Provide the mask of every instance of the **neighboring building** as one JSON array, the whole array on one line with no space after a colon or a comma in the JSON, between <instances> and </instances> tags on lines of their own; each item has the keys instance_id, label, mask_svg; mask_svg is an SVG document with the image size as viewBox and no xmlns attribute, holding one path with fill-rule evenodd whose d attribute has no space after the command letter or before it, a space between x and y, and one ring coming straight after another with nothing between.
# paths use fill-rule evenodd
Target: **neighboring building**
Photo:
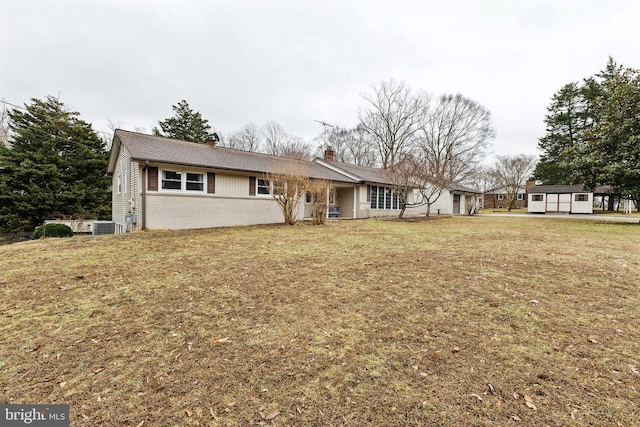
<instances>
[{"instance_id":1,"label":"neighboring building","mask_svg":"<svg viewBox=\"0 0 640 427\"><path fill-rule=\"evenodd\" d=\"M610 187L604 186L599 186L593 191L585 190L582 185L543 185L529 188L528 207L528 213L585 213L589 214L593 213L593 204L595 196L602 196L610 192Z\"/></svg>"},{"instance_id":2,"label":"neighboring building","mask_svg":"<svg viewBox=\"0 0 640 427\"><path fill-rule=\"evenodd\" d=\"M510 200L506 190L503 188L495 188L485 191L483 197L483 209L508 209ZM516 199L514 205L514 209L521 209L527 207L527 192L525 187L521 187L516 194Z\"/></svg>"},{"instance_id":3,"label":"neighboring building","mask_svg":"<svg viewBox=\"0 0 640 427\"><path fill-rule=\"evenodd\" d=\"M398 215L400 207L399 197L381 169L356 166L333 161L333 151L328 149L323 160L305 161L215 146L214 140L201 144L119 130L115 130L107 172L112 178L112 219L116 225L116 232L133 231L137 229L180 229L276 223L284 222L282 211L272 196L273 185L268 178L269 174L278 173L288 169L299 171L312 179L331 181L329 214L343 218L363 218ZM475 203L478 192L464 187L453 186L444 192L431 209L433 213L450 214L466 213L470 203ZM299 209L297 219L310 218L312 209L311 201L304 197ZM425 214L425 206L406 210L408 215Z\"/></svg>"}]
</instances>

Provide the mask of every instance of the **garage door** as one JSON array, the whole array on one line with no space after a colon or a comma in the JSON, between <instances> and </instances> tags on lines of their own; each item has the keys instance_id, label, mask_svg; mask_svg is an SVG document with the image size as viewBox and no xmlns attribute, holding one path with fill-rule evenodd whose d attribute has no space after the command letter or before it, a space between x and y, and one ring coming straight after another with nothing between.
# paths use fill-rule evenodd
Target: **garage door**
<instances>
[{"instance_id":1,"label":"garage door","mask_svg":"<svg viewBox=\"0 0 640 427\"><path fill-rule=\"evenodd\" d=\"M547 199L546 212L571 212L571 194L547 194Z\"/></svg>"},{"instance_id":2,"label":"garage door","mask_svg":"<svg viewBox=\"0 0 640 427\"><path fill-rule=\"evenodd\" d=\"M547 198L546 209L547 212L557 212L558 210L558 194L547 194Z\"/></svg>"},{"instance_id":3,"label":"garage door","mask_svg":"<svg viewBox=\"0 0 640 427\"><path fill-rule=\"evenodd\" d=\"M571 210L571 194L559 194L558 211L561 212L570 212Z\"/></svg>"}]
</instances>

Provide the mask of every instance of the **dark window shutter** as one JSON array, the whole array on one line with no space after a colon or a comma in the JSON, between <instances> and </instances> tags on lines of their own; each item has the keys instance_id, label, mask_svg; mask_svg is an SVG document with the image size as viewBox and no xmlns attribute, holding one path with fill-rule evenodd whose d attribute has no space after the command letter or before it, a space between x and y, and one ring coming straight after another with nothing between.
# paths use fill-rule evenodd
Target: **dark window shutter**
<instances>
[{"instance_id":1,"label":"dark window shutter","mask_svg":"<svg viewBox=\"0 0 640 427\"><path fill-rule=\"evenodd\" d=\"M256 177L252 177L254 176L250 177L249 178L249 195L255 196L256 194Z\"/></svg>"},{"instance_id":2,"label":"dark window shutter","mask_svg":"<svg viewBox=\"0 0 640 427\"><path fill-rule=\"evenodd\" d=\"M207 174L207 193L212 194L216 193L215 192L215 173L209 172Z\"/></svg>"},{"instance_id":3,"label":"dark window shutter","mask_svg":"<svg viewBox=\"0 0 640 427\"><path fill-rule=\"evenodd\" d=\"M148 178L148 190L151 191L158 191L158 168L156 167L149 167L148 170L147 174Z\"/></svg>"},{"instance_id":4,"label":"dark window shutter","mask_svg":"<svg viewBox=\"0 0 640 427\"><path fill-rule=\"evenodd\" d=\"M371 185L367 185L367 202L370 202L371 200Z\"/></svg>"}]
</instances>

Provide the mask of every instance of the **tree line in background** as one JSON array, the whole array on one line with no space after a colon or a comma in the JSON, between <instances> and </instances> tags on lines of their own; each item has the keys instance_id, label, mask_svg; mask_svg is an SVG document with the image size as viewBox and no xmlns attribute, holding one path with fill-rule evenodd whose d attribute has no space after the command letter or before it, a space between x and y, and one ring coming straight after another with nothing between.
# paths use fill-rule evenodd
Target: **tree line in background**
<instances>
[{"instance_id":1,"label":"tree line in background","mask_svg":"<svg viewBox=\"0 0 640 427\"><path fill-rule=\"evenodd\" d=\"M407 207L427 205L427 215L444 190L454 185L467 185L483 190L500 187L514 196L531 175L545 184L583 184L590 189L598 185L610 185L624 197L632 198L640 205L640 71L620 66L610 59L605 70L580 82L569 83L554 94L545 119L547 133L538 141L542 156L537 165L535 156L498 156L494 164L488 167L482 165L494 134L489 110L461 94L434 97L422 91L415 91L401 81L388 80L373 85L370 92L362 95L364 104L359 111L359 122L351 128L325 124L322 132L311 142L290 134L277 122L268 122L261 126L250 122L237 131L217 135L220 146L305 160L322 157L326 146L333 147L335 161L370 167L381 167L403 201L400 217ZM90 125L79 118L79 113L70 111L56 98L49 96L43 100L32 99L30 104L11 109L3 103L0 118L0 232L29 231L50 217L69 217L108 218L110 214L110 181L105 174L110 138L100 138ZM210 123L183 100L173 106L174 116L160 121L151 132L155 135L202 143L213 133Z\"/></svg>"},{"instance_id":2,"label":"tree line in background","mask_svg":"<svg viewBox=\"0 0 640 427\"><path fill-rule=\"evenodd\" d=\"M568 83L554 94L545 119L546 133L540 140L538 145L542 155L534 173L535 178L546 184L584 184L589 190L598 185L609 185L623 198L631 198L640 209L640 71L619 65L610 57L604 70L579 82Z\"/></svg>"}]
</instances>

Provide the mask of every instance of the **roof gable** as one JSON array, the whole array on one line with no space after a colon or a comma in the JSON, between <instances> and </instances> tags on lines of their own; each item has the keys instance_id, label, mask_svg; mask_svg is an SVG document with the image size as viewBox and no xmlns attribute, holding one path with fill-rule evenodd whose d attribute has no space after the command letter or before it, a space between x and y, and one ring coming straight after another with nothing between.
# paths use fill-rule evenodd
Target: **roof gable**
<instances>
[{"instance_id":1,"label":"roof gable","mask_svg":"<svg viewBox=\"0 0 640 427\"><path fill-rule=\"evenodd\" d=\"M339 170L341 170L349 176L357 178L361 181L391 185L393 184L386 176L384 169L368 167L333 161L325 159L316 159L316 161Z\"/></svg>"}]
</instances>

